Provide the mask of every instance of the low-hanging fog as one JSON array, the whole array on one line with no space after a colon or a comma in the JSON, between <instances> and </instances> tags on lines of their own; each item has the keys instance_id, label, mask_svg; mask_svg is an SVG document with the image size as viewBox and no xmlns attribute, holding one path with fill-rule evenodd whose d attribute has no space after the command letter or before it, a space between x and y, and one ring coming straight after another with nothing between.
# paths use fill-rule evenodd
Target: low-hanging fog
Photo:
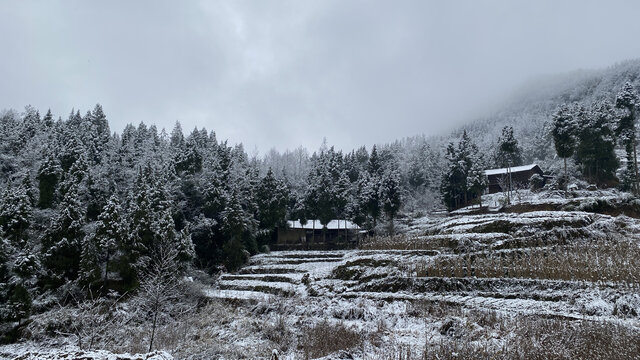
<instances>
[{"instance_id":1,"label":"low-hanging fog","mask_svg":"<svg viewBox=\"0 0 640 360\"><path fill-rule=\"evenodd\" d=\"M488 113L524 81L541 75L585 68L598 68L639 56L640 3L625 1L450 1L415 1L385 2L337 1L145 1L135 2L35 1L3 2L0 21L0 109L21 109L29 103L44 113L48 107L64 119L74 107L86 112L99 102L105 108L112 130L120 132L126 123L153 123L170 131L177 119L187 132L195 126L217 131L219 138L244 143L248 151L293 148L301 145L315 150L325 136L328 142L346 150L364 144L370 145L420 133L430 135L442 133L458 124Z\"/></svg>"}]
</instances>

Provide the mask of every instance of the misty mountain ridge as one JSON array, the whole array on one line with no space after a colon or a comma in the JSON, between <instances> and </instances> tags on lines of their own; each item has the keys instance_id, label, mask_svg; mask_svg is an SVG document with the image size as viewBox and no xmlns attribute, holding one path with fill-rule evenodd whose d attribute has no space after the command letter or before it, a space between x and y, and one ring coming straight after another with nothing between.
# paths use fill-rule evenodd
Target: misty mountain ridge
<instances>
[{"instance_id":1,"label":"misty mountain ridge","mask_svg":"<svg viewBox=\"0 0 640 360\"><path fill-rule=\"evenodd\" d=\"M457 139L465 129L481 148L488 148L497 137L504 126L513 126L516 137L524 148L532 146L531 140L539 136L545 125L550 119L553 112L562 104L578 103L586 105L599 100L608 99L613 101L616 94L626 82L630 82L635 88L640 88L640 59L633 59L620 62L603 69L581 69L565 73L542 75L527 81L507 96L500 106L496 106L497 110L473 120L453 131L450 136Z\"/></svg>"}]
</instances>

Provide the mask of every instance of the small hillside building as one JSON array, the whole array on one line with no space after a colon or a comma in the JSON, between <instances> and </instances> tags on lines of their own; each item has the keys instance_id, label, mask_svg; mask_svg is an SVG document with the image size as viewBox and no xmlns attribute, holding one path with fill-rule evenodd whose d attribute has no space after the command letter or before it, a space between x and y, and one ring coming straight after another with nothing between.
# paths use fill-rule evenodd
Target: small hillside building
<instances>
[{"instance_id":1,"label":"small hillside building","mask_svg":"<svg viewBox=\"0 0 640 360\"><path fill-rule=\"evenodd\" d=\"M488 180L487 193L491 194L499 192L508 191L510 186L511 190L530 186L529 185L529 180L535 173L546 179L542 170L537 164L531 164L527 165L506 168L484 170Z\"/></svg>"},{"instance_id":2,"label":"small hillside building","mask_svg":"<svg viewBox=\"0 0 640 360\"><path fill-rule=\"evenodd\" d=\"M319 220L308 220L305 224L301 224L300 221L288 221L286 227L278 227L275 242L271 247L275 250L310 249L325 250L351 248L357 244L358 237L361 230L359 226L352 222L347 220L332 220L324 228Z\"/></svg>"}]
</instances>

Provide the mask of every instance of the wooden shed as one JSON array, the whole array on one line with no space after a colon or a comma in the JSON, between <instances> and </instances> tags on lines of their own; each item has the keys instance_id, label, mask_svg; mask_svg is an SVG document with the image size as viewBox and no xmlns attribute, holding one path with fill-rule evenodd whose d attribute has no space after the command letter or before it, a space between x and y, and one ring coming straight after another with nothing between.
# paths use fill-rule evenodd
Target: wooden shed
<instances>
[{"instance_id":1,"label":"wooden shed","mask_svg":"<svg viewBox=\"0 0 640 360\"><path fill-rule=\"evenodd\" d=\"M544 174L541 168L536 163L527 165L505 168L484 170L488 180L487 194L495 193L509 190L509 185L511 185L511 189L523 188L529 186L529 180L533 174L538 174L544 178Z\"/></svg>"}]
</instances>

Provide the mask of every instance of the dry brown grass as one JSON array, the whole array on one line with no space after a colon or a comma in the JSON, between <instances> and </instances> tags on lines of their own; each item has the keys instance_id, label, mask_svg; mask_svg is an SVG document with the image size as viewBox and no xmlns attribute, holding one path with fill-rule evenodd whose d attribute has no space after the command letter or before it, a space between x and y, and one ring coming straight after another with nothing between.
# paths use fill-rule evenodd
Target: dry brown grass
<instances>
[{"instance_id":1,"label":"dry brown grass","mask_svg":"<svg viewBox=\"0 0 640 360\"><path fill-rule=\"evenodd\" d=\"M361 240L358 247L363 250L435 250L457 246L458 242L446 237L438 239L429 239L429 241L425 241L425 238L420 236L413 236L401 234L402 235L386 236L379 236L367 237Z\"/></svg>"},{"instance_id":2,"label":"dry brown grass","mask_svg":"<svg viewBox=\"0 0 640 360\"><path fill-rule=\"evenodd\" d=\"M352 349L360 346L363 341L363 336L359 333L347 327L341 323L333 324L325 320L312 327L307 327L302 330L302 335L299 340L298 345L305 359L311 359L325 356L338 351Z\"/></svg>"},{"instance_id":3,"label":"dry brown grass","mask_svg":"<svg viewBox=\"0 0 640 360\"><path fill-rule=\"evenodd\" d=\"M556 246L544 248L533 248L514 251L490 251L437 257L429 261L416 265L413 272L420 276L455 277L502 278L522 278L583 281L614 284L635 287L640 286L640 247L632 242L607 239L595 241L578 243L570 245Z\"/></svg>"},{"instance_id":4,"label":"dry brown grass","mask_svg":"<svg viewBox=\"0 0 640 360\"><path fill-rule=\"evenodd\" d=\"M582 359L586 360L595 359L640 359L640 334L634 329L609 323L602 323L586 321L571 321L563 319L536 319L523 317L501 319L492 327L485 327L484 331L488 332L495 331L501 335L502 341L495 346L486 340L479 345L463 335L459 337L452 336L433 342L426 342L422 359L529 359L533 360L552 359Z\"/></svg>"}]
</instances>

